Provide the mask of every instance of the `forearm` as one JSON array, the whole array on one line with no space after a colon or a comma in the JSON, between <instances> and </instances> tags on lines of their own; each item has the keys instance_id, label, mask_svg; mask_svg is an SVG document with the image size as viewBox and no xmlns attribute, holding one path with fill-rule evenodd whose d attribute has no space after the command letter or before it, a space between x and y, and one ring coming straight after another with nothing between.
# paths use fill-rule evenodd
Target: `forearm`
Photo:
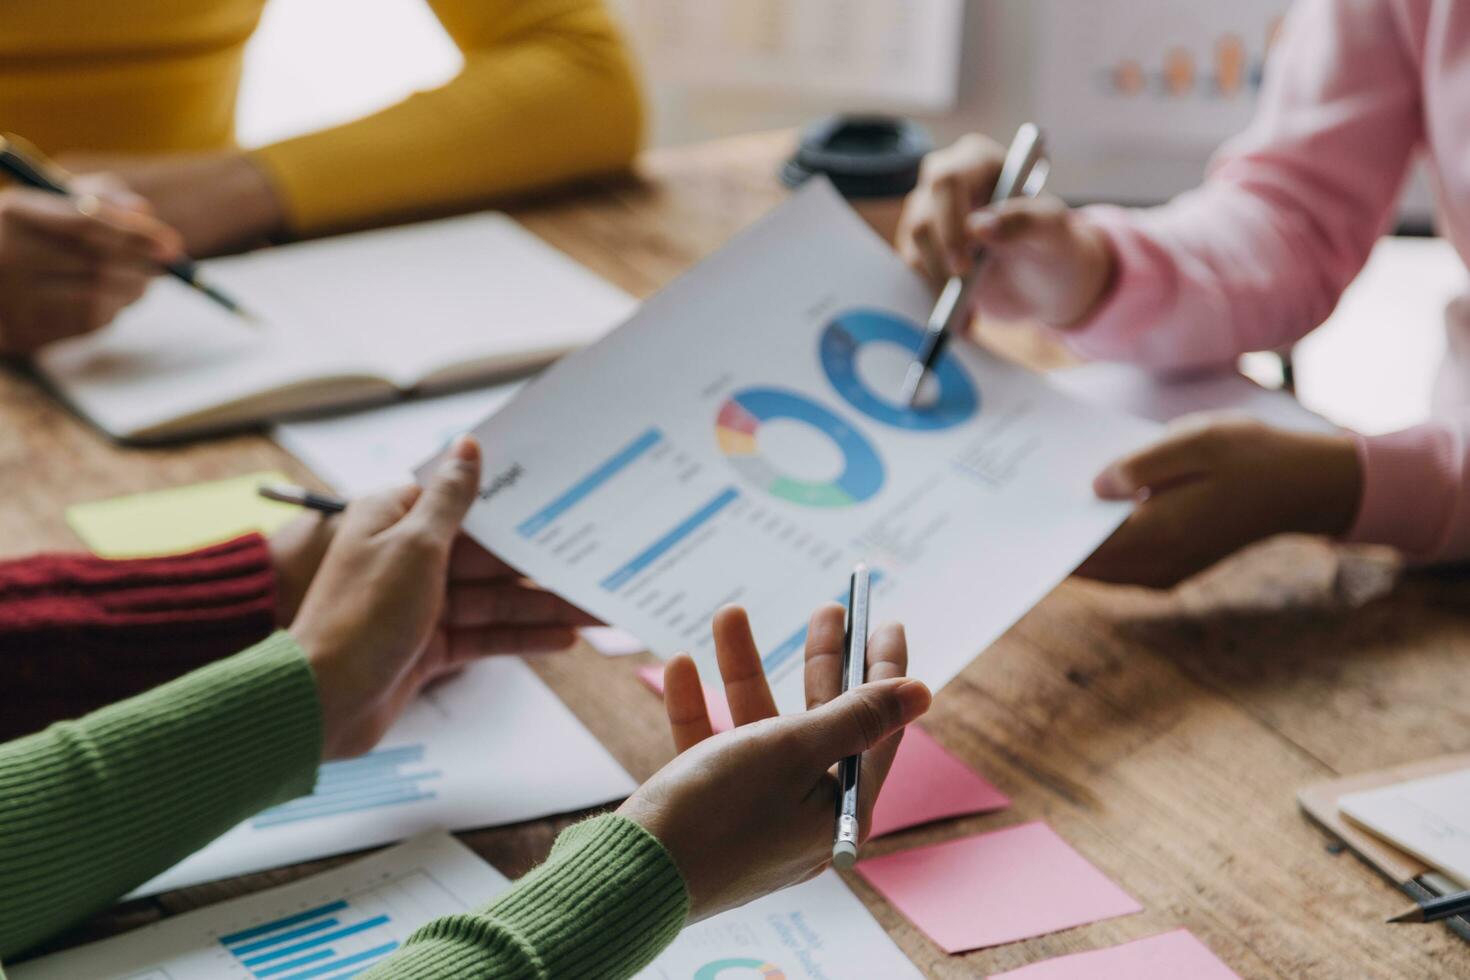
<instances>
[{"instance_id":1,"label":"forearm","mask_svg":"<svg viewBox=\"0 0 1470 980\"><path fill-rule=\"evenodd\" d=\"M266 542L255 534L216 546L181 555L137 560L109 560L83 554L45 555L0 564L0 661L10 682L0 696L0 740L35 730L52 721L75 716L148 689L266 638L275 625L277 578Z\"/></svg>"},{"instance_id":2,"label":"forearm","mask_svg":"<svg viewBox=\"0 0 1470 980\"><path fill-rule=\"evenodd\" d=\"M282 632L251 649L134 698L0 746L0 958L17 953L116 900L264 807L311 792L321 754L321 728L312 672L294 642Z\"/></svg>"},{"instance_id":3,"label":"forearm","mask_svg":"<svg viewBox=\"0 0 1470 980\"><path fill-rule=\"evenodd\" d=\"M475 14L441 1L441 15L465 52L465 66L453 81L358 121L256 150L251 157L268 174L282 200L292 231L309 235L396 215L442 209L627 166L636 151L641 123L640 100L629 57L605 10L597 3L523 3L520 10L487 8ZM498 26L499 20L514 22L508 30Z\"/></svg>"},{"instance_id":4,"label":"forearm","mask_svg":"<svg viewBox=\"0 0 1470 980\"><path fill-rule=\"evenodd\" d=\"M510 891L478 911L442 918L418 930L394 956L363 976L385 980L449 980L467 975L522 980L611 980L631 976L653 959L678 934L688 914L688 896L682 879L670 856L654 838L633 821L608 814L564 830L546 862L519 880Z\"/></svg>"}]
</instances>

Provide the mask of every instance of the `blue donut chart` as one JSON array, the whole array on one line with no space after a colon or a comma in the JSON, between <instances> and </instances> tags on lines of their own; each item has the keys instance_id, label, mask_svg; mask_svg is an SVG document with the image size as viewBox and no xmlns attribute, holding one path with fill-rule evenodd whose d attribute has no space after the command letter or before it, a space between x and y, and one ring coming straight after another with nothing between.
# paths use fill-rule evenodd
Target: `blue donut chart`
<instances>
[{"instance_id":1,"label":"blue donut chart","mask_svg":"<svg viewBox=\"0 0 1470 980\"><path fill-rule=\"evenodd\" d=\"M880 491L886 478L882 461L870 441L832 411L795 392L775 387L749 387L733 393L721 407L716 422L716 434L721 450L744 480L776 497L802 506L827 508L851 506L868 500ZM782 472L761 453L756 437L761 425L774 420L792 420L816 429L834 444L844 457L844 470L832 481L813 482L797 479Z\"/></svg>"},{"instance_id":2,"label":"blue donut chart","mask_svg":"<svg viewBox=\"0 0 1470 980\"><path fill-rule=\"evenodd\" d=\"M881 396L858 375L857 362L860 349L867 344L892 344L911 356L919 350L924 335L918 326L896 315L873 309L855 309L843 312L831 320L823 332L819 344L819 358L825 374L837 393L855 409L877 422L895 428L920 431L943 430L966 422L980 410L980 395L974 383L954 356L946 350L938 359L933 374L939 388L938 398L932 403L911 408L900 404L896 392Z\"/></svg>"}]
</instances>

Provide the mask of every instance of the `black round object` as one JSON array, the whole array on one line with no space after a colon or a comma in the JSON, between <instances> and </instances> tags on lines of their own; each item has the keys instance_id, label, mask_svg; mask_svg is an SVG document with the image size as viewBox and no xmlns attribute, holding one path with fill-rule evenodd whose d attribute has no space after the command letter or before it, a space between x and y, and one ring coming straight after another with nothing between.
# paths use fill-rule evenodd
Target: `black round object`
<instances>
[{"instance_id":1,"label":"black round object","mask_svg":"<svg viewBox=\"0 0 1470 980\"><path fill-rule=\"evenodd\" d=\"M895 197L908 193L916 185L921 160L933 147L932 139L922 126L908 119L868 115L840 115L823 118L803 131L797 151L781 168L780 177L787 186L796 187L815 174L825 174L846 198Z\"/></svg>"}]
</instances>

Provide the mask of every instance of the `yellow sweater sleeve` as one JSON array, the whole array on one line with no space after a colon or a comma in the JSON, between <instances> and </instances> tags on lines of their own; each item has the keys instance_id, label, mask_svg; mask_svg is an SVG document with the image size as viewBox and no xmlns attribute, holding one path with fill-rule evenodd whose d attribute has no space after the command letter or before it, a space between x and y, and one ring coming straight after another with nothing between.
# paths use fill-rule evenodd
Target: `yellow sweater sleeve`
<instances>
[{"instance_id":1,"label":"yellow sweater sleeve","mask_svg":"<svg viewBox=\"0 0 1470 980\"><path fill-rule=\"evenodd\" d=\"M280 192L293 231L306 236L394 216L442 209L627 166L638 146L642 121L640 97L630 55L601 0L427 0L464 55L464 68L445 86L415 95L378 113L344 125L263 147L251 152Z\"/></svg>"}]
</instances>

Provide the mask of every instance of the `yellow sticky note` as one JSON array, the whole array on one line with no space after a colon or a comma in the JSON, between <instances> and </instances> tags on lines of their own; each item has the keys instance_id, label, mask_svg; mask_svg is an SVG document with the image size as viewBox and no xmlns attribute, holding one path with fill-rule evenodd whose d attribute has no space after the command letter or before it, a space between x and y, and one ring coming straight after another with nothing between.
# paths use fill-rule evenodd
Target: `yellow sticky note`
<instances>
[{"instance_id":1,"label":"yellow sticky note","mask_svg":"<svg viewBox=\"0 0 1470 980\"><path fill-rule=\"evenodd\" d=\"M259 472L238 477L74 505L65 513L69 525L94 553L109 558L143 557L183 552L221 542L254 531L268 535L302 512L299 507L263 499L256 491L264 483L291 483L288 477L278 472Z\"/></svg>"}]
</instances>

